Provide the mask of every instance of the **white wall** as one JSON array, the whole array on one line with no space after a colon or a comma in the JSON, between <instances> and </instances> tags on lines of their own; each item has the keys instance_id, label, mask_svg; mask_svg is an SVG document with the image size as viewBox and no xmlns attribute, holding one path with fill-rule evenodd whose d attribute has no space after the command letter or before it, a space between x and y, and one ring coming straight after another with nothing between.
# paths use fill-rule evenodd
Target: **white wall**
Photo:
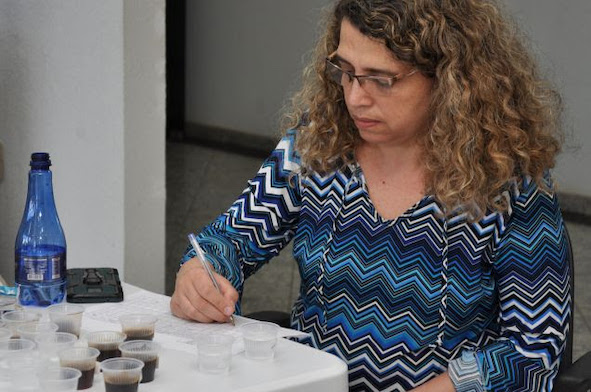
<instances>
[{"instance_id":1,"label":"white wall","mask_svg":"<svg viewBox=\"0 0 591 392\"><path fill-rule=\"evenodd\" d=\"M556 174L561 191L580 195L591 196L591 134L591 73L591 0L570 0L566 1L544 0L507 0L507 5L520 23L521 27L533 41L534 48L543 66L562 92L566 108L566 125L572 134L564 153L559 158Z\"/></svg>"},{"instance_id":2,"label":"white wall","mask_svg":"<svg viewBox=\"0 0 591 392\"><path fill-rule=\"evenodd\" d=\"M291 91L295 90L303 65L302 56L312 48L317 30L317 21L320 8L328 4L329 0L218 0L214 1L187 1L186 120L193 123L209 125L261 135L274 136L280 131L276 128L279 111Z\"/></svg>"},{"instance_id":3,"label":"white wall","mask_svg":"<svg viewBox=\"0 0 591 392\"><path fill-rule=\"evenodd\" d=\"M0 183L0 274L12 281L14 268L14 242L26 199L29 154L34 151L48 151L52 157L56 203L68 245L68 267L113 266L129 281L140 284L143 278L138 272L127 274L126 267L140 262L148 265L147 273L164 265L164 204L163 187L164 113L162 105L143 105L152 102L142 95L134 106L132 96L137 86L128 81L128 62L144 62L160 67L164 57L164 47L159 33L136 37L139 46L154 45L157 49L147 54L142 52L124 53L124 33L128 34L127 16L120 0L83 1L75 0L44 1L3 0L0 4L0 140L5 144L5 177ZM144 208L135 209L133 214L127 213L126 194L146 187L154 210L147 215ZM151 87L136 92L152 96L151 100L157 103L164 97L162 73L152 72L153 81L145 80ZM148 180L133 151L132 143L137 139L142 141L138 145L146 155L154 159L149 166L154 177ZM147 12L161 18L164 0L144 2ZM152 224L156 227L143 233L149 237L140 243L134 221L146 227ZM159 279L149 276L149 288L163 292L164 273ZM138 126L143 126L151 141L138 139ZM154 121L147 125L139 120L145 115ZM147 250L153 257L144 258ZM147 243L148 249L141 248Z\"/></svg>"},{"instance_id":4,"label":"white wall","mask_svg":"<svg viewBox=\"0 0 591 392\"><path fill-rule=\"evenodd\" d=\"M187 21L187 93L186 121L269 136L276 136L276 115L285 99L293 89L301 72L303 54L309 51L316 35L320 8L332 2L328 0L307 0L303 1L283 0L221 0L215 1L188 2ZM591 197L591 131L591 92L591 0L506 0L508 7L521 21L521 26L530 36L544 66L555 79L563 93L568 112L567 124L574 134L569 143L580 145L578 152L568 148L561 156L556 172L561 191Z\"/></svg>"},{"instance_id":5,"label":"white wall","mask_svg":"<svg viewBox=\"0 0 591 392\"><path fill-rule=\"evenodd\" d=\"M159 292L164 293L165 258L165 88L165 0L125 0L124 5L124 47L125 77L124 102L125 112L124 153L125 195L124 199L125 221L125 266L126 280L130 283Z\"/></svg>"}]
</instances>

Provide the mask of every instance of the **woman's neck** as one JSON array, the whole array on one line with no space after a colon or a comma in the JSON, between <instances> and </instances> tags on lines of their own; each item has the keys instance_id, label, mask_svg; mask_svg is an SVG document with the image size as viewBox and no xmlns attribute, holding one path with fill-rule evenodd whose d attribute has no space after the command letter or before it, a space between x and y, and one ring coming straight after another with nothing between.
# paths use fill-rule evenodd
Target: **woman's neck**
<instances>
[{"instance_id":1,"label":"woman's neck","mask_svg":"<svg viewBox=\"0 0 591 392\"><path fill-rule=\"evenodd\" d=\"M356 149L356 159L361 166L367 165L371 166L374 170L393 173L393 172L406 173L424 173L425 168L420 146L416 144L410 145L397 145L371 144L362 142Z\"/></svg>"},{"instance_id":2,"label":"woman's neck","mask_svg":"<svg viewBox=\"0 0 591 392\"><path fill-rule=\"evenodd\" d=\"M425 195L425 167L418 148L403 148L393 147L360 145L356 152L357 161L362 170L371 201L379 215L386 219L394 219L418 202Z\"/></svg>"}]
</instances>

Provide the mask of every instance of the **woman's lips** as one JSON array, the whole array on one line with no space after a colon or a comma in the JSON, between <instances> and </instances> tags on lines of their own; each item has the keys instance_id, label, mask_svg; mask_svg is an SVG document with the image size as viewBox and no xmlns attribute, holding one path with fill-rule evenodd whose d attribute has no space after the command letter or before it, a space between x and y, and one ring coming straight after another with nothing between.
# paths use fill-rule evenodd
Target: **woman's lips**
<instances>
[{"instance_id":1,"label":"woman's lips","mask_svg":"<svg viewBox=\"0 0 591 392\"><path fill-rule=\"evenodd\" d=\"M369 128L374 126L378 124L380 122L378 121L373 119L360 117L355 117L353 118L355 123L358 128Z\"/></svg>"}]
</instances>

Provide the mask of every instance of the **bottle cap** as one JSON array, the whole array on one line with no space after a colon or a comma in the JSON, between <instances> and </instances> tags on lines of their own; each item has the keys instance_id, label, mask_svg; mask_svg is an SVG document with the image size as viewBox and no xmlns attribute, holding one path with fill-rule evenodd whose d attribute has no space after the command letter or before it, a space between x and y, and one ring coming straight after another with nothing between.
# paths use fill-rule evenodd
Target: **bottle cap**
<instances>
[{"instance_id":1,"label":"bottle cap","mask_svg":"<svg viewBox=\"0 0 591 392\"><path fill-rule=\"evenodd\" d=\"M31 154L31 158L30 165L32 169L43 170L48 170L51 165L51 161L49 157L49 154L45 152L36 152Z\"/></svg>"}]
</instances>

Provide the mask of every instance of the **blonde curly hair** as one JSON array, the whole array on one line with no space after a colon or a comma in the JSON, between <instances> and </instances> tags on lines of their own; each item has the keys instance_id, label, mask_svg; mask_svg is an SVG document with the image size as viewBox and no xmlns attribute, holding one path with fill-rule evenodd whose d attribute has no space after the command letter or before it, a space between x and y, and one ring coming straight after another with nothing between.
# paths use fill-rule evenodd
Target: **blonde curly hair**
<instances>
[{"instance_id":1,"label":"blonde curly hair","mask_svg":"<svg viewBox=\"0 0 591 392\"><path fill-rule=\"evenodd\" d=\"M474 218L481 217L485 211L504 211L508 208L506 199L499 197L512 181L528 176L544 187L542 180L547 170L553 167L562 142L560 123L562 108L560 96L541 76L533 57L524 45L524 40L512 21L504 15L499 4L493 0L339 0L326 19L326 30L315 48L311 62L305 69L303 87L292 99L284 127L298 129L296 147L302 159L302 176L314 172L327 173L353 162L355 149L360 140L359 135L346 107L342 88L331 81L326 72L325 58L338 48L341 21L345 18L365 35L382 41L397 59L410 65L434 80L431 103L430 130L422 136L423 152L427 170L426 191L435 196L448 214L461 209Z\"/></svg>"}]
</instances>

